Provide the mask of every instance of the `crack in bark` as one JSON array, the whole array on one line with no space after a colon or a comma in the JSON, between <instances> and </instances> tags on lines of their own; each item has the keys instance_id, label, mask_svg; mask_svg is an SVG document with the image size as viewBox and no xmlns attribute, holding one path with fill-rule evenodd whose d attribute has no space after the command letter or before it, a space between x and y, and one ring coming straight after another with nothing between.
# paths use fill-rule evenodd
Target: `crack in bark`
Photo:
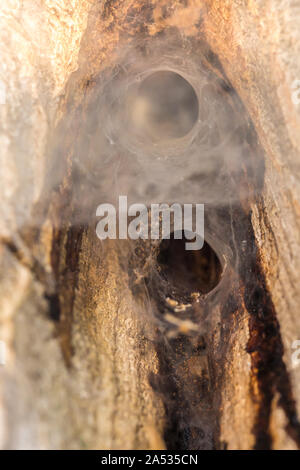
<instances>
[{"instance_id":1,"label":"crack in bark","mask_svg":"<svg viewBox=\"0 0 300 470\"><path fill-rule=\"evenodd\" d=\"M275 392L279 393L280 399L279 404L283 409L288 420L286 431L300 449L300 424L297 414L295 400L293 396L291 381L283 357L284 349L280 332L280 326L276 316L276 312L268 291L254 240L254 235L251 222L251 215L240 214L249 239L253 240L252 246L255 247L255 253L247 251L242 254L240 276L244 283L244 299L245 305L250 315L249 324L250 336L246 351L251 355L252 365L252 381L258 385L259 395L258 409L254 431L256 438L255 449L272 449L272 438L270 432L271 407Z\"/></svg>"}]
</instances>

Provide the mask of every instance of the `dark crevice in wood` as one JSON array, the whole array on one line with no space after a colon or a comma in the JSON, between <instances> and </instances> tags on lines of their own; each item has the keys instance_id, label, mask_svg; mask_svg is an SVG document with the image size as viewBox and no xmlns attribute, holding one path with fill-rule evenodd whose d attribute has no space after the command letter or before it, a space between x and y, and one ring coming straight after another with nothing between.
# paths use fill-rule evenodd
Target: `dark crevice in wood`
<instances>
[{"instance_id":1,"label":"dark crevice in wood","mask_svg":"<svg viewBox=\"0 0 300 470\"><path fill-rule=\"evenodd\" d=\"M150 376L150 383L155 391L159 394L164 404L166 412L166 421L164 437L168 450L207 450L221 447L215 429L218 424L220 408L215 406L215 394L208 363L210 355L205 340L209 334L202 335L200 327L198 332L182 334L178 332L172 340L168 336L169 327L165 324L165 329L159 331L156 341L156 349L160 365L159 374ZM167 240L162 242L162 250L155 251L159 263L155 271L146 280L147 289L155 305L154 313L159 323L163 322L163 314L169 311L180 321L189 319L195 324L200 326L203 322L204 311L195 304L182 313L175 313L166 305L166 299L170 296L180 302L192 301L190 294L195 286L190 285L189 296L185 290L188 284L182 282L187 269L192 269L190 265L186 266L184 259L176 258L181 240L172 240L176 243L170 251ZM197 271L198 281L198 287L207 292L211 286L211 276L217 281L220 274L220 265L213 250L211 251L206 244L203 253L181 253L183 257L187 256L189 261ZM164 271L169 267L173 275L169 278ZM197 364L197 371L193 370L193 365ZM174 284L174 275L178 282ZM180 279L182 283L180 290Z\"/></svg>"},{"instance_id":2,"label":"dark crevice in wood","mask_svg":"<svg viewBox=\"0 0 300 470\"><path fill-rule=\"evenodd\" d=\"M56 279L57 289L55 296L49 306L58 307L59 317L57 320L57 332L59 337L64 358L67 366L71 366L71 359L73 354L72 339L73 307L74 307L75 291L78 284L79 265L78 267L82 238L85 228L83 225L74 225L66 229L58 230L53 238L51 258L53 271Z\"/></svg>"},{"instance_id":3,"label":"dark crevice in wood","mask_svg":"<svg viewBox=\"0 0 300 470\"><path fill-rule=\"evenodd\" d=\"M46 293L45 295L45 299L48 301L49 305L49 313L50 317L54 322L58 322L60 321L61 311L60 306L59 297L57 294L53 294L51 295Z\"/></svg>"},{"instance_id":4,"label":"dark crevice in wood","mask_svg":"<svg viewBox=\"0 0 300 470\"><path fill-rule=\"evenodd\" d=\"M244 299L245 305L250 315L249 327L250 337L247 347L247 352L251 355L252 365L252 379L258 386L260 395L258 399L258 412L254 429L256 440L255 449L268 449L272 447L272 439L270 433L270 419L272 402L277 391L280 397L279 404L285 412L288 421L287 432L300 448L300 425L293 396L291 381L283 357L284 350L280 332L280 327L276 316L276 312L267 288L263 272L255 245L250 213L248 216L241 212L236 220L239 220L239 226L243 226L245 233L252 242L248 244L249 249L241 252L240 276L244 286Z\"/></svg>"},{"instance_id":5,"label":"dark crevice in wood","mask_svg":"<svg viewBox=\"0 0 300 470\"><path fill-rule=\"evenodd\" d=\"M214 425L215 415L212 407L211 396L207 371L203 370L202 376L195 375L190 371L188 363L192 355L196 361L201 355L201 339L196 340L193 345L187 336L181 335L171 341L172 352L170 355L170 343L168 346L163 337L158 338L156 348L160 363L160 368L158 374L152 374L149 379L152 387L161 397L165 407L166 421L164 433L164 439L168 450L205 450L214 448L211 429ZM207 421L211 422L208 429Z\"/></svg>"}]
</instances>

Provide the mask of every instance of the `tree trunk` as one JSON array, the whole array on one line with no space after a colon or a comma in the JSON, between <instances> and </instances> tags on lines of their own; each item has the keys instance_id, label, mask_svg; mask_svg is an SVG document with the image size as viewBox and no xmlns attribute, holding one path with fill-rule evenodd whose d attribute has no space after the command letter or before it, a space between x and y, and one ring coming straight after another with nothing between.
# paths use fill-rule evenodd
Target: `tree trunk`
<instances>
[{"instance_id":1,"label":"tree trunk","mask_svg":"<svg viewBox=\"0 0 300 470\"><path fill-rule=\"evenodd\" d=\"M12 1L0 8L2 66L0 72L1 155L0 290L0 338L6 349L5 364L0 365L0 447L7 449L298 449L300 445L300 367L295 360L295 341L300 340L298 276L300 272L300 187L299 183L300 109L297 88L300 76L300 1L275 0L241 2L237 0L138 1L54 0L39 2ZM199 118L193 130L209 120L198 154L193 145L199 134L162 146L137 139L120 109L130 110L129 92L137 81L159 70L176 72L191 84L199 100ZM125 240L99 240L96 234L96 209L100 203L114 203L124 193L131 203L205 203L205 249L201 255L187 255L179 241ZM145 101L136 101L135 115L141 124Z\"/></svg>"}]
</instances>

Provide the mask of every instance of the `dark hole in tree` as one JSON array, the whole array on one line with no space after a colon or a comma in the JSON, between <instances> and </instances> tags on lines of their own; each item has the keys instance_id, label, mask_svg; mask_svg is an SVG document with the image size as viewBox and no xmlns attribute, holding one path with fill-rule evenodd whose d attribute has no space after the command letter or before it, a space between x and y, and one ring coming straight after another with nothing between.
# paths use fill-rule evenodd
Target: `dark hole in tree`
<instances>
[{"instance_id":1,"label":"dark hole in tree","mask_svg":"<svg viewBox=\"0 0 300 470\"><path fill-rule=\"evenodd\" d=\"M201 294L207 294L217 286L220 280L222 273L222 267L219 259L217 255L210 245L205 241L202 249L193 251L191 250L186 250L185 244L190 241L185 238L184 233L182 233L182 239L174 239L174 233L172 233L170 240L163 240L160 245L160 249L158 259L161 274L169 283L174 288L174 292L184 297L194 292L198 292Z\"/></svg>"},{"instance_id":2,"label":"dark hole in tree","mask_svg":"<svg viewBox=\"0 0 300 470\"><path fill-rule=\"evenodd\" d=\"M197 121L199 110L198 98L194 89L190 83L180 75L171 71L157 71L145 78L139 87L136 95L133 100L132 110L136 126L154 140L157 141L180 138L189 133Z\"/></svg>"}]
</instances>

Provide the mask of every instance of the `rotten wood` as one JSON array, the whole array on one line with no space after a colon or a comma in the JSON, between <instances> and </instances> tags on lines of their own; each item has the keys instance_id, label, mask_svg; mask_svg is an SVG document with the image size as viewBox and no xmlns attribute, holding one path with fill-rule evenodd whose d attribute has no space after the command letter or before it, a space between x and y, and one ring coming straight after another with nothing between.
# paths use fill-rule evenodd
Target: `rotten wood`
<instances>
[{"instance_id":1,"label":"rotten wood","mask_svg":"<svg viewBox=\"0 0 300 470\"><path fill-rule=\"evenodd\" d=\"M291 344L300 337L298 276L300 269L299 234L299 107L293 103L293 84L300 76L299 49L300 4L281 1L247 2L217 0L159 1L69 1L65 0L40 6L30 1L13 11L1 6L5 13L1 18L2 55L6 68L0 78L6 89L5 104L0 105L2 146L0 248L0 339L7 344L7 362L0 370L0 444L2 448L207 449L291 449L300 447L300 369L293 366ZM99 80L111 79L120 61L120 51L143 45L147 47L164 37L170 38L173 45L201 58L207 69L232 91L235 103L245 114L243 125L249 126L251 152L263 158L264 170L257 192L228 206L226 215L231 221L227 236L233 240L240 260L236 272L226 272L231 282L226 299L215 305L206 334L189 340L182 334L174 339L170 354L160 322L161 298L157 279L151 271L140 284L131 266L143 265L153 247L137 246L136 258L131 261L132 245L109 242L101 246L95 232L94 208L101 202L88 186L73 193L81 128L87 130L90 101L97 98ZM257 184L248 168L239 189ZM155 311L156 322L147 313Z\"/></svg>"}]
</instances>

